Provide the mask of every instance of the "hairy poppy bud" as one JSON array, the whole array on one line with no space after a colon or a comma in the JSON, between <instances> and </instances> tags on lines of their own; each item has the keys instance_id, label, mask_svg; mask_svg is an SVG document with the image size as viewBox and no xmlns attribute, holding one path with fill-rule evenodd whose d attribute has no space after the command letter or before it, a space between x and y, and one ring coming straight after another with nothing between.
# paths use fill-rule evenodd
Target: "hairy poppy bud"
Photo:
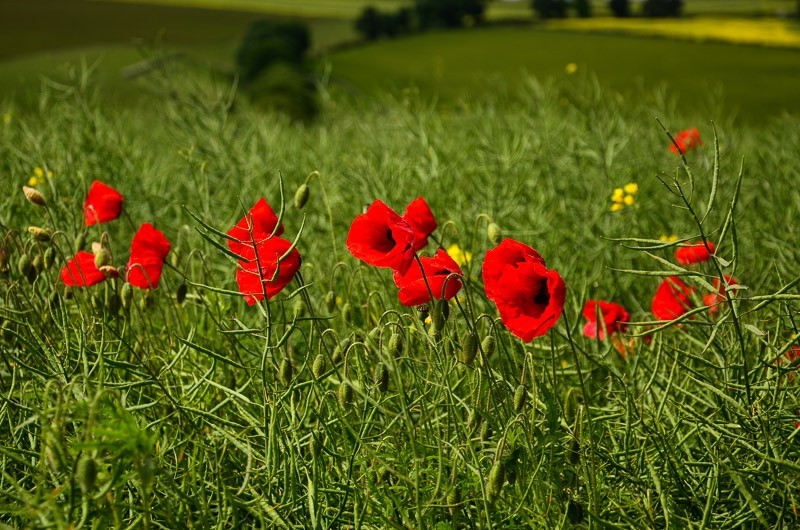
<instances>
[{"instance_id":1,"label":"hairy poppy bud","mask_svg":"<svg viewBox=\"0 0 800 530\"><path fill-rule=\"evenodd\" d=\"M315 358L312 365L312 372L313 376L317 379L321 378L324 374L326 369L326 365L325 358L323 354L318 354Z\"/></svg>"},{"instance_id":2,"label":"hairy poppy bud","mask_svg":"<svg viewBox=\"0 0 800 530\"><path fill-rule=\"evenodd\" d=\"M343 358L351 342L350 338L346 338L341 340L334 350L332 356L332 361L336 364L340 362Z\"/></svg>"},{"instance_id":3,"label":"hairy poppy bud","mask_svg":"<svg viewBox=\"0 0 800 530\"><path fill-rule=\"evenodd\" d=\"M490 241L495 245L499 245L502 241L502 232L500 226L493 222L488 225L487 230L487 235Z\"/></svg>"},{"instance_id":4,"label":"hairy poppy bud","mask_svg":"<svg viewBox=\"0 0 800 530\"><path fill-rule=\"evenodd\" d=\"M335 310L336 304L336 299L334 291L330 291L325 295L324 302L327 310L330 314Z\"/></svg>"},{"instance_id":5,"label":"hairy poppy bud","mask_svg":"<svg viewBox=\"0 0 800 530\"><path fill-rule=\"evenodd\" d=\"M304 207L308 200L310 195L310 188L306 183L302 183L297 189L294 198L294 202L295 208L300 209Z\"/></svg>"},{"instance_id":6,"label":"hairy poppy bud","mask_svg":"<svg viewBox=\"0 0 800 530\"><path fill-rule=\"evenodd\" d=\"M348 323L351 323L352 321L353 316L352 312L352 308L349 302L348 302L343 305L342 312L341 312L343 320Z\"/></svg>"},{"instance_id":7,"label":"hairy poppy bud","mask_svg":"<svg viewBox=\"0 0 800 530\"><path fill-rule=\"evenodd\" d=\"M111 256L109 251L105 248L99 247L96 251L94 255L94 262L95 266L99 269L102 267L107 266L111 264Z\"/></svg>"},{"instance_id":8,"label":"hairy poppy bud","mask_svg":"<svg viewBox=\"0 0 800 530\"><path fill-rule=\"evenodd\" d=\"M287 359L283 359L279 367L279 376L283 384L287 386L291 383L291 381L293 374L293 368L291 362Z\"/></svg>"},{"instance_id":9,"label":"hairy poppy bud","mask_svg":"<svg viewBox=\"0 0 800 530\"><path fill-rule=\"evenodd\" d=\"M52 247L48 247L44 253L43 260L44 258L44 267L46 270L50 270L55 262L56 256L55 249Z\"/></svg>"},{"instance_id":10,"label":"hairy poppy bud","mask_svg":"<svg viewBox=\"0 0 800 530\"><path fill-rule=\"evenodd\" d=\"M130 283L125 282L122 286L120 290L120 295L122 307L126 310L130 308L132 302L133 296L133 292L132 287Z\"/></svg>"},{"instance_id":11,"label":"hairy poppy bud","mask_svg":"<svg viewBox=\"0 0 800 530\"><path fill-rule=\"evenodd\" d=\"M377 368L375 374L375 382L379 392L384 393L388 391L390 372L384 363L380 363Z\"/></svg>"},{"instance_id":12,"label":"hairy poppy bud","mask_svg":"<svg viewBox=\"0 0 800 530\"><path fill-rule=\"evenodd\" d=\"M105 307L108 312L112 315L116 315L119 311L121 306L121 299L119 295L115 292L111 292L106 298L105 303Z\"/></svg>"},{"instance_id":13,"label":"hairy poppy bud","mask_svg":"<svg viewBox=\"0 0 800 530\"><path fill-rule=\"evenodd\" d=\"M402 333L397 332L393 334L389 342L388 349L390 354L395 358L399 357L403 352L404 344L403 337Z\"/></svg>"},{"instance_id":14,"label":"hairy poppy bud","mask_svg":"<svg viewBox=\"0 0 800 530\"><path fill-rule=\"evenodd\" d=\"M505 478L505 470L502 462L499 461L494 463L490 471L486 484L486 488L487 496L490 502L494 501L500 494Z\"/></svg>"},{"instance_id":15,"label":"hairy poppy bud","mask_svg":"<svg viewBox=\"0 0 800 530\"><path fill-rule=\"evenodd\" d=\"M477 353L478 345L478 337L476 333L472 332L467 334L461 350L460 361L467 366L471 365Z\"/></svg>"},{"instance_id":16,"label":"hairy poppy bud","mask_svg":"<svg viewBox=\"0 0 800 530\"><path fill-rule=\"evenodd\" d=\"M82 232L75 238L74 243L74 249L75 253L77 253L83 250L85 245L85 236Z\"/></svg>"},{"instance_id":17,"label":"hairy poppy bud","mask_svg":"<svg viewBox=\"0 0 800 530\"><path fill-rule=\"evenodd\" d=\"M27 186L23 186L22 188L25 196L28 201L36 205L41 206L46 206L46 201L43 195L37 190L33 188Z\"/></svg>"},{"instance_id":18,"label":"hairy poppy bud","mask_svg":"<svg viewBox=\"0 0 800 530\"><path fill-rule=\"evenodd\" d=\"M345 409L349 406L353 399L354 392L352 387L348 381L341 381L338 391L338 401L341 407Z\"/></svg>"},{"instance_id":19,"label":"hairy poppy bud","mask_svg":"<svg viewBox=\"0 0 800 530\"><path fill-rule=\"evenodd\" d=\"M33 237L36 241L43 242L49 242L52 236L52 231L41 227L35 226L29 226L28 231Z\"/></svg>"},{"instance_id":20,"label":"hairy poppy bud","mask_svg":"<svg viewBox=\"0 0 800 530\"><path fill-rule=\"evenodd\" d=\"M42 254L38 254L32 259L32 264L33 268L37 275L43 271L44 267L44 259Z\"/></svg>"},{"instance_id":21,"label":"hairy poppy bud","mask_svg":"<svg viewBox=\"0 0 800 530\"><path fill-rule=\"evenodd\" d=\"M483 340L481 344L481 348L483 352L487 359L491 357L494 352L495 348L495 339L493 335L487 335Z\"/></svg>"},{"instance_id":22,"label":"hairy poppy bud","mask_svg":"<svg viewBox=\"0 0 800 530\"><path fill-rule=\"evenodd\" d=\"M92 458L87 456L81 459L78 464L77 473L78 482L84 494L87 494L93 490L96 482L97 474L97 468L96 461Z\"/></svg>"},{"instance_id":23,"label":"hairy poppy bud","mask_svg":"<svg viewBox=\"0 0 800 530\"><path fill-rule=\"evenodd\" d=\"M493 433L493 429L488 421L482 423L480 433L480 439L482 442L486 442L490 441Z\"/></svg>"},{"instance_id":24,"label":"hairy poppy bud","mask_svg":"<svg viewBox=\"0 0 800 530\"><path fill-rule=\"evenodd\" d=\"M449 307L447 301L443 299L439 299L434 306L431 316L434 332L440 332L444 327L449 314Z\"/></svg>"},{"instance_id":25,"label":"hairy poppy bud","mask_svg":"<svg viewBox=\"0 0 800 530\"><path fill-rule=\"evenodd\" d=\"M513 402L514 411L519 414L524 409L526 402L527 394L526 389L524 385L520 384L516 388L514 393Z\"/></svg>"},{"instance_id":26,"label":"hairy poppy bud","mask_svg":"<svg viewBox=\"0 0 800 530\"><path fill-rule=\"evenodd\" d=\"M462 500L460 489L456 483L451 490L447 493L446 501L448 506L448 510L451 516L455 516L460 510L460 504Z\"/></svg>"},{"instance_id":27,"label":"hairy poppy bud","mask_svg":"<svg viewBox=\"0 0 800 530\"><path fill-rule=\"evenodd\" d=\"M18 270L22 276L31 281L35 278L35 270L28 255L24 252L20 257L18 263Z\"/></svg>"},{"instance_id":28,"label":"hairy poppy bud","mask_svg":"<svg viewBox=\"0 0 800 530\"><path fill-rule=\"evenodd\" d=\"M181 283L183 284L179 285L176 291L176 300L177 304L182 305L185 300L187 295L188 289L185 283Z\"/></svg>"},{"instance_id":29,"label":"hairy poppy bud","mask_svg":"<svg viewBox=\"0 0 800 530\"><path fill-rule=\"evenodd\" d=\"M310 454L314 457L318 457L321 452L323 444L323 441L320 439L318 439L318 435L313 432L309 439L309 450ZM320 432L319 437L321 438L322 434Z\"/></svg>"}]
</instances>

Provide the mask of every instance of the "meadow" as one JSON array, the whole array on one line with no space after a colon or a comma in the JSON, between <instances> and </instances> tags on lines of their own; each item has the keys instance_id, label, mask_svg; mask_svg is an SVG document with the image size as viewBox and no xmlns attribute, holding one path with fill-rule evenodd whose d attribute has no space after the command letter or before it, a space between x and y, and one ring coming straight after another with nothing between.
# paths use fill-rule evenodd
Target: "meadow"
<instances>
[{"instance_id":1,"label":"meadow","mask_svg":"<svg viewBox=\"0 0 800 530\"><path fill-rule=\"evenodd\" d=\"M657 92L630 99L601 87L589 76L544 82L529 78L519 90L503 90L442 113L431 99L413 92L362 99L331 87L319 123L304 127L231 101L230 86L179 69L152 83L164 92L134 109L107 107L91 82L59 97L42 97L39 112L10 116L0 127L0 170L8 191L0 200L2 254L0 450L0 521L13 527L195 527L404 528L789 527L797 524L799 390L796 374L798 257L797 120L786 116L757 129L736 126L730 115L691 115ZM400 305L392 272L357 260L346 243L352 222L376 199L399 211L422 195L439 223L420 255L448 248L460 261L462 290L447 303L413 308ZM503 237L532 246L567 285L562 315L548 332L527 342L511 332L484 290L486 257ZM260 303L247 305L236 279L237 260L226 234L261 197L272 206L303 261L290 284ZM105 262L121 268L136 251L128 245L142 223L154 223L171 245L157 289L125 286L135 268L93 286L65 288L64 270L77 251L100 242ZM584 303L595 298L614 301L630 311L629 327L604 339L584 337ZM122 217L87 228L81 206L94 179L110 184L124 196ZM692 309L672 323L653 316L651 304L658 285L667 276L680 277L694 292L684 302ZM704 142L680 161L654 115L671 131L697 126ZM684 267L674 259L677 249L705 238L717 244L714 258ZM726 274L738 280L708 309L703 299ZM308 201L298 210L292 197L307 184ZM617 188L632 197L614 208ZM25 184L41 194L26 200Z\"/></svg>"}]
</instances>

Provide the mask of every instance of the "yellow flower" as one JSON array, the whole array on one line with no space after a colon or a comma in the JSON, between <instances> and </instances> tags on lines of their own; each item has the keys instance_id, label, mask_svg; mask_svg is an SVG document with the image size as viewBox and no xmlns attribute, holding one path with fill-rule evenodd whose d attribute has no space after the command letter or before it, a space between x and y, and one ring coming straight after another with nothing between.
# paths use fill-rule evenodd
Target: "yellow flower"
<instances>
[{"instance_id":1,"label":"yellow flower","mask_svg":"<svg viewBox=\"0 0 800 530\"><path fill-rule=\"evenodd\" d=\"M12 114L11 112L7 112L3 114L2 118L3 124L8 124L11 122L12 118Z\"/></svg>"},{"instance_id":2,"label":"yellow flower","mask_svg":"<svg viewBox=\"0 0 800 530\"><path fill-rule=\"evenodd\" d=\"M624 198L624 204L629 206L634 204L634 202L635 200L633 195L626 195Z\"/></svg>"},{"instance_id":3,"label":"yellow flower","mask_svg":"<svg viewBox=\"0 0 800 530\"><path fill-rule=\"evenodd\" d=\"M32 187L36 187L40 184L40 180L39 178L35 176L31 176L28 181L28 186Z\"/></svg>"},{"instance_id":4,"label":"yellow flower","mask_svg":"<svg viewBox=\"0 0 800 530\"><path fill-rule=\"evenodd\" d=\"M615 188L612 194L611 198L613 202L623 202L624 197L624 193L622 188Z\"/></svg>"},{"instance_id":5,"label":"yellow flower","mask_svg":"<svg viewBox=\"0 0 800 530\"><path fill-rule=\"evenodd\" d=\"M669 242L669 243L677 241L678 237L678 236L673 234L671 235L667 235L663 234L659 236L659 241L665 242Z\"/></svg>"},{"instance_id":6,"label":"yellow flower","mask_svg":"<svg viewBox=\"0 0 800 530\"><path fill-rule=\"evenodd\" d=\"M612 212L616 212L622 210L624 207L624 205L620 203L615 203L611 205L611 210Z\"/></svg>"},{"instance_id":7,"label":"yellow flower","mask_svg":"<svg viewBox=\"0 0 800 530\"><path fill-rule=\"evenodd\" d=\"M575 63L568 63L565 68L565 72L570 75L575 73L576 72L578 67Z\"/></svg>"},{"instance_id":8,"label":"yellow flower","mask_svg":"<svg viewBox=\"0 0 800 530\"><path fill-rule=\"evenodd\" d=\"M43 169L42 168L37 166L37 167L34 168L34 175L39 178L43 178L45 174Z\"/></svg>"},{"instance_id":9,"label":"yellow flower","mask_svg":"<svg viewBox=\"0 0 800 530\"><path fill-rule=\"evenodd\" d=\"M629 194L636 194L638 191L638 184L634 183L629 183L624 186L624 191Z\"/></svg>"},{"instance_id":10,"label":"yellow flower","mask_svg":"<svg viewBox=\"0 0 800 530\"><path fill-rule=\"evenodd\" d=\"M472 258L472 253L467 251L463 251L457 244L453 244L448 247L446 251L449 256L460 266L463 266L470 262Z\"/></svg>"}]
</instances>

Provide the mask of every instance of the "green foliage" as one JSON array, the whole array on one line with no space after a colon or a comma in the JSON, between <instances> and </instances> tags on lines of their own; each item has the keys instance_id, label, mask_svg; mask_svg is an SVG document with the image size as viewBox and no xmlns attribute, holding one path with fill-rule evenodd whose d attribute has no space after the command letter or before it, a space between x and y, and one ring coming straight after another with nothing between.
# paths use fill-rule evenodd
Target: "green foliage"
<instances>
[{"instance_id":1,"label":"green foliage","mask_svg":"<svg viewBox=\"0 0 800 530\"><path fill-rule=\"evenodd\" d=\"M306 122L315 118L319 111L317 91L313 74L289 63L279 62L274 63L263 71L247 85L246 92L251 102L260 109L274 109L284 113L293 119Z\"/></svg>"},{"instance_id":2,"label":"green foliage","mask_svg":"<svg viewBox=\"0 0 800 530\"><path fill-rule=\"evenodd\" d=\"M311 43L309 29L305 24L298 22L277 22L266 20L261 20L251 24L236 52L235 60L241 79L246 83L254 80L265 70L273 64L282 62L297 65L302 64Z\"/></svg>"},{"instance_id":3,"label":"green foliage","mask_svg":"<svg viewBox=\"0 0 800 530\"><path fill-rule=\"evenodd\" d=\"M645 0L642 6L642 12L645 17L677 17L681 16L683 5L683 0Z\"/></svg>"},{"instance_id":4,"label":"green foliage","mask_svg":"<svg viewBox=\"0 0 800 530\"><path fill-rule=\"evenodd\" d=\"M413 11L407 7L402 8L395 12L391 13L383 13L371 6L365 8L356 20L355 25L356 30L367 40L375 40L382 36L393 37L411 32L413 27Z\"/></svg>"},{"instance_id":5,"label":"green foliage","mask_svg":"<svg viewBox=\"0 0 800 530\"><path fill-rule=\"evenodd\" d=\"M574 0L573 6L578 17L582 18L586 18L591 17L592 9L591 0Z\"/></svg>"},{"instance_id":6,"label":"green foliage","mask_svg":"<svg viewBox=\"0 0 800 530\"><path fill-rule=\"evenodd\" d=\"M364 9L355 22L355 28L362 36L368 40L376 40L381 34L381 15L379 11L372 6L369 6Z\"/></svg>"},{"instance_id":7,"label":"green foliage","mask_svg":"<svg viewBox=\"0 0 800 530\"><path fill-rule=\"evenodd\" d=\"M608 0L609 8L615 17L627 17L631 15L630 4L630 0Z\"/></svg>"},{"instance_id":8,"label":"green foliage","mask_svg":"<svg viewBox=\"0 0 800 530\"><path fill-rule=\"evenodd\" d=\"M415 0L415 8L420 27L424 29L439 27L452 28L463 26L469 22L476 23L483 21L486 5L486 0Z\"/></svg>"},{"instance_id":9,"label":"green foliage","mask_svg":"<svg viewBox=\"0 0 800 530\"><path fill-rule=\"evenodd\" d=\"M552 18L562 18L566 17L567 11L567 0L531 0L531 6L538 16L543 19Z\"/></svg>"}]
</instances>

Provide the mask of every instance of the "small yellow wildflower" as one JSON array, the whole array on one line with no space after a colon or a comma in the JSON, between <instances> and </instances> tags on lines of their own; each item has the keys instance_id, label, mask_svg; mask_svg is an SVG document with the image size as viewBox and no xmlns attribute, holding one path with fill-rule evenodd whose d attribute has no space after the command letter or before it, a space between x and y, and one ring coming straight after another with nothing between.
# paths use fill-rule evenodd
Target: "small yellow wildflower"
<instances>
[{"instance_id":1,"label":"small yellow wildflower","mask_svg":"<svg viewBox=\"0 0 800 530\"><path fill-rule=\"evenodd\" d=\"M40 167L39 168L38 166L34 168L34 175L39 178L43 178L45 173L44 174L44 170Z\"/></svg>"},{"instance_id":2,"label":"small yellow wildflower","mask_svg":"<svg viewBox=\"0 0 800 530\"><path fill-rule=\"evenodd\" d=\"M635 203L635 199L634 195L638 192L638 185L635 183L628 183L623 187L614 189L611 198L612 202L611 209L612 212L616 212L621 210L626 206L631 206Z\"/></svg>"},{"instance_id":3,"label":"small yellow wildflower","mask_svg":"<svg viewBox=\"0 0 800 530\"><path fill-rule=\"evenodd\" d=\"M635 200L633 195L626 195L624 198L624 204L629 206L634 204L634 202Z\"/></svg>"},{"instance_id":4,"label":"small yellow wildflower","mask_svg":"<svg viewBox=\"0 0 800 530\"><path fill-rule=\"evenodd\" d=\"M615 202L619 203L623 202L624 198L624 192L622 188L615 188L612 194L612 201Z\"/></svg>"},{"instance_id":5,"label":"small yellow wildflower","mask_svg":"<svg viewBox=\"0 0 800 530\"><path fill-rule=\"evenodd\" d=\"M565 68L565 72L569 75L573 74L577 71L578 67L577 67L576 63L568 63Z\"/></svg>"},{"instance_id":6,"label":"small yellow wildflower","mask_svg":"<svg viewBox=\"0 0 800 530\"><path fill-rule=\"evenodd\" d=\"M470 262L472 258L472 253L467 251L462 250L457 244L452 244L447 248L446 252L459 266L463 266Z\"/></svg>"},{"instance_id":7,"label":"small yellow wildflower","mask_svg":"<svg viewBox=\"0 0 800 530\"><path fill-rule=\"evenodd\" d=\"M560 363L562 369L566 369L569 365L568 361L562 359Z\"/></svg>"},{"instance_id":8,"label":"small yellow wildflower","mask_svg":"<svg viewBox=\"0 0 800 530\"><path fill-rule=\"evenodd\" d=\"M629 194L636 194L638 191L638 184L634 183L629 183L624 186L624 191Z\"/></svg>"},{"instance_id":9,"label":"small yellow wildflower","mask_svg":"<svg viewBox=\"0 0 800 530\"><path fill-rule=\"evenodd\" d=\"M31 176L28 181L28 186L32 187L36 187L40 184L40 180L39 178L35 176Z\"/></svg>"},{"instance_id":10,"label":"small yellow wildflower","mask_svg":"<svg viewBox=\"0 0 800 530\"><path fill-rule=\"evenodd\" d=\"M624 205L620 203L614 203L613 205L612 203L611 210L612 212L616 212L622 210L624 207Z\"/></svg>"},{"instance_id":11,"label":"small yellow wildflower","mask_svg":"<svg viewBox=\"0 0 800 530\"><path fill-rule=\"evenodd\" d=\"M12 119L12 115L11 112L7 112L3 114L2 118L3 124L7 124L6 125L10 123Z\"/></svg>"},{"instance_id":12,"label":"small yellow wildflower","mask_svg":"<svg viewBox=\"0 0 800 530\"><path fill-rule=\"evenodd\" d=\"M659 236L659 241L671 243L677 241L678 237L678 236L674 234L670 235L663 234Z\"/></svg>"},{"instance_id":13,"label":"small yellow wildflower","mask_svg":"<svg viewBox=\"0 0 800 530\"><path fill-rule=\"evenodd\" d=\"M425 324L431 324L432 320L433 319L429 316L427 316L424 321Z\"/></svg>"}]
</instances>

